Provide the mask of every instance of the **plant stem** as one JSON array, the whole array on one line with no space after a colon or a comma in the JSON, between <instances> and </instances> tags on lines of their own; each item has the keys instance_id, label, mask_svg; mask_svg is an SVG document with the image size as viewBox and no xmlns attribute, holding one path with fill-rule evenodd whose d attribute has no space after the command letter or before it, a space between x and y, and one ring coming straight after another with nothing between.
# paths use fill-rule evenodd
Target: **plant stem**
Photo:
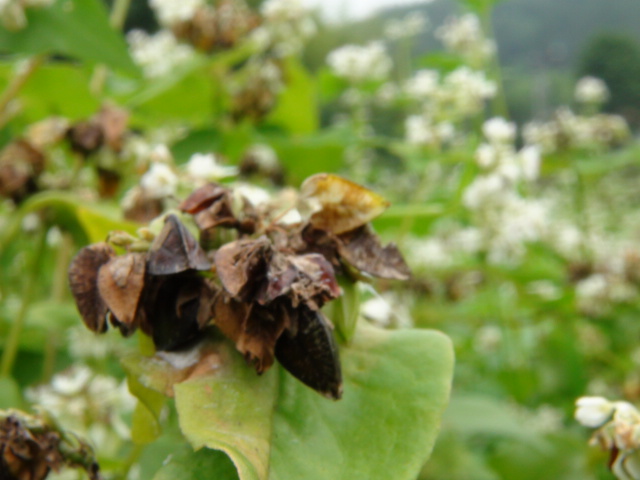
<instances>
[{"instance_id":1,"label":"plant stem","mask_svg":"<svg viewBox=\"0 0 640 480\"><path fill-rule=\"evenodd\" d=\"M36 55L28 60L26 65L15 76L0 96L0 129L4 126L8 120L6 113L7 108L10 103L17 95L37 69L43 64L46 59L46 55Z\"/></svg>"},{"instance_id":2,"label":"plant stem","mask_svg":"<svg viewBox=\"0 0 640 480\"><path fill-rule=\"evenodd\" d=\"M62 302L65 296L67 281L67 270L69 263L73 246L73 240L70 234L65 232L66 233L62 233L62 240L57 252L55 269L54 274L54 279L51 296L53 301Z\"/></svg>"},{"instance_id":3,"label":"plant stem","mask_svg":"<svg viewBox=\"0 0 640 480\"><path fill-rule=\"evenodd\" d=\"M3 352L0 367L0 376L10 376L18 350L19 344L19 338L23 329L25 319L41 273L40 268L46 247L46 232L43 228L40 233L37 242L36 251L29 269L25 287L23 293L21 305L12 325Z\"/></svg>"}]
</instances>

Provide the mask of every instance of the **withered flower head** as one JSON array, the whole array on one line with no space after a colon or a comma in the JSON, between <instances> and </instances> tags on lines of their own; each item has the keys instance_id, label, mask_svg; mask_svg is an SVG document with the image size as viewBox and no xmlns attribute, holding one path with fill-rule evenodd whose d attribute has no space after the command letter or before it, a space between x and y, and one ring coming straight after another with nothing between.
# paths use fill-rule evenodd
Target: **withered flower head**
<instances>
[{"instance_id":1,"label":"withered flower head","mask_svg":"<svg viewBox=\"0 0 640 480\"><path fill-rule=\"evenodd\" d=\"M19 139L12 142L5 147L0 153L0 195L4 197L10 198L17 202L21 201L26 196L37 191L36 180L44 170L45 164L45 158L42 152L28 141Z\"/></svg>"},{"instance_id":2,"label":"withered flower head","mask_svg":"<svg viewBox=\"0 0 640 480\"><path fill-rule=\"evenodd\" d=\"M99 468L90 447L73 436L74 443L70 444L68 440L71 434L63 434L39 418L28 415L18 411L0 412L0 478L4 480L44 480L51 471L59 471L66 466L85 469L91 480L100 480Z\"/></svg>"},{"instance_id":3,"label":"withered flower head","mask_svg":"<svg viewBox=\"0 0 640 480\"><path fill-rule=\"evenodd\" d=\"M271 367L275 360L302 382L326 396L336 399L342 395L342 380L338 351L333 335L333 326L321 311L323 305L343 294L335 277L341 275L353 278L353 272L389 279L408 279L410 272L395 244L383 246L367 223L384 210L387 204L381 197L360 186L334 175L320 174L303 183L302 203L312 206L305 222L273 226L271 214L249 206L234 210L232 190L216 184L203 185L181 204L180 210L192 217L200 233L200 244L175 214L167 216L163 228L146 253L129 252L117 257L104 243L84 248L74 260L70 272L72 289L85 323L95 331L102 332L107 328L105 314L109 312L110 321L127 336L138 328L152 337L158 350L177 349L205 335L208 327L213 325L229 338L259 374ZM215 237L220 228L226 234Z\"/></svg>"},{"instance_id":4,"label":"withered flower head","mask_svg":"<svg viewBox=\"0 0 640 480\"><path fill-rule=\"evenodd\" d=\"M102 108L99 113L89 120L79 122L71 126L67 131L66 135L72 150L86 157L97 151L105 144L115 152L120 152L122 148L129 115L127 111L108 105Z\"/></svg>"},{"instance_id":5,"label":"withered flower head","mask_svg":"<svg viewBox=\"0 0 640 480\"><path fill-rule=\"evenodd\" d=\"M187 41L197 49L206 52L218 51L232 48L252 30L259 25L259 17L253 13L243 1L235 0L223 0L218 2L216 6L204 6L199 8L191 19L174 25L172 30L176 38Z\"/></svg>"}]
</instances>

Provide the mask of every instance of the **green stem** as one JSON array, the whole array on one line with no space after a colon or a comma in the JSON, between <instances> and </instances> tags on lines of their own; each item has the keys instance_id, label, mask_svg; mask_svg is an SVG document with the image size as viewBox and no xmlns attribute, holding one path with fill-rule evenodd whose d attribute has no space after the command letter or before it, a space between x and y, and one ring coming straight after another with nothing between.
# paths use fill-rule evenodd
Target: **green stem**
<instances>
[{"instance_id":1,"label":"green stem","mask_svg":"<svg viewBox=\"0 0 640 480\"><path fill-rule=\"evenodd\" d=\"M13 100L39 67L43 64L46 59L46 55L36 55L27 61L26 66L19 71L0 96L0 129L4 126L9 119L6 111L9 104Z\"/></svg>"},{"instance_id":2,"label":"green stem","mask_svg":"<svg viewBox=\"0 0 640 480\"><path fill-rule=\"evenodd\" d=\"M64 300L65 296L67 281L67 271L73 247L73 240L70 234L66 233L62 233L62 240L57 252L55 269L54 274L54 279L51 296L55 302L61 302Z\"/></svg>"},{"instance_id":3,"label":"green stem","mask_svg":"<svg viewBox=\"0 0 640 480\"><path fill-rule=\"evenodd\" d=\"M35 255L27 275L27 279L22 298L22 303L11 327L2 356L0 367L0 376L8 376L11 374L19 346L19 339L22 332L27 313L34 295L41 273L42 273L40 268L46 247L46 231L43 229L39 234Z\"/></svg>"}]
</instances>

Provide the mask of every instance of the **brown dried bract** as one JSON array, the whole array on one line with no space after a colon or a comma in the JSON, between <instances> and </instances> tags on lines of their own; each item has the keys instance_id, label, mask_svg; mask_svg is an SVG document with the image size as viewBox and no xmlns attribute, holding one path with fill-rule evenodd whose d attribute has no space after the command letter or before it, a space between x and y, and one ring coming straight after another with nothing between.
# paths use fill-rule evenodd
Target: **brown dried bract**
<instances>
[{"instance_id":1,"label":"brown dried bract","mask_svg":"<svg viewBox=\"0 0 640 480\"><path fill-rule=\"evenodd\" d=\"M338 236L338 252L341 258L350 265L360 271L376 277L400 280L406 280L410 278L411 272L395 244L391 243L384 247L380 243L378 237L374 234L369 226L364 226L350 232Z\"/></svg>"},{"instance_id":2,"label":"brown dried bract","mask_svg":"<svg viewBox=\"0 0 640 480\"><path fill-rule=\"evenodd\" d=\"M285 369L305 384L328 397L336 400L342 397L342 378L337 346L328 322L322 313L302 307L298 310L298 327L296 332L286 331L279 338L275 348L275 356Z\"/></svg>"},{"instance_id":3,"label":"brown dried bract","mask_svg":"<svg viewBox=\"0 0 640 480\"><path fill-rule=\"evenodd\" d=\"M98 288L100 296L112 314L111 320L114 325L118 327L123 335L127 336L133 333L138 327L138 305L145 283L145 255L141 253L129 253L125 255L113 258L100 268L98 276Z\"/></svg>"},{"instance_id":4,"label":"brown dried bract","mask_svg":"<svg viewBox=\"0 0 640 480\"><path fill-rule=\"evenodd\" d=\"M197 189L182 202L179 208L183 212L191 214L196 214L208 208L216 201L229 192L227 189L218 184L210 182Z\"/></svg>"},{"instance_id":5,"label":"brown dried bract","mask_svg":"<svg viewBox=\"0 0 640 480\"><path fill-rule=\"evenodd\" d=\"M70 288L75 300L76 304L84 322L89 329L95 332L102 333L107 330L106 317L108 307L101 297L98 286L98 277L100 268L115 256L114 250L106 243L98 243L81 249L72 261L68 272Z\"/></svg>"},{"instance_id":6,"label":"brown dried bract","mask_svg":"<svg viewBox=\"0 0 640 480\"><path fill-rule=\"evenodd\" d=\"M205 253L193 236L175 215L168 215L165 219L165 225L152 244L148 255L147 266L150 275L167 275L179 273L188 270L208 270L212 267Z\"/></svg>"},{"instance_id":7,"label":"brown dried bract","mask_svg":"<svg viewBox=\"0 0 640 480\"><path fill-rule=\"evenodd\" d=\"M335 234L340 234L354 229L366 224L381 214L390 205L383 197L362 186L336 175L323 173L312 176L305 180L300 189L301 200L311 205L312 209L319 208L311 216L309 221L313 227Z\"/></svg>"},{"instance_id":8,"label":"brown dried bract","mask_svg":"<svg viewBox=\"0 0 640 480\"><path fill-rule=\"evenodd\" d=\"M255 296L262 285L266 276L267 266L273 254L271 243L263 236L257 239L246 239L234 241L223 246L215 254L214 261L218 275L226 291L234 298L245 301L251 301Z\"/></svg>"},{"instance_id":9,"label":"brown dried bract","mask_svg":"<svg viewBox=\"0 0 640 480\"><path fill-rule=\"evenodd\" d=\"M261 374L271 367L274 361L276 343L286 329L292 327L288 308L282 303L275 303L267 307L255 303L249 304L237 301L225 294L220 294L213 307L215 325L229 338L236 343L236 347L255 368L257 373Z\"/></svg>"},{"instance_id":10,"label":"brown dried bract","mask_svg":"<svg viewBox=\"0 0 640 480\"><path fill-rule=\"evenodd\" d=\"M267 287L257 299L260 304L267 304L279 297L286 295L290 298L292 307L296 308L303 303L313 310L318 310L324 303L339 296L341 292L332 265L320 254L292 255L286 255L277 252L269 263L267 277Z\"/></svg>"}]
</instances>

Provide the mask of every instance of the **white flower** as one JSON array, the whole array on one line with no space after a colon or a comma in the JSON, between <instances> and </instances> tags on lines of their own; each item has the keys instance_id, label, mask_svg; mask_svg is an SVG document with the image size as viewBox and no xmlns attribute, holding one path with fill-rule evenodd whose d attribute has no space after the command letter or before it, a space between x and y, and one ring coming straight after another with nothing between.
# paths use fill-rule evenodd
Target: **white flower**
<instances>
[{"instance_id":1,"label":"white flower","mask_svg":"<svg viewBox=\"0 0 640 480\"><path fill-rule=\"evenodd\" d=\"M346 45L341 47L331 52L327 58L327 63L337 76L344 78L354 83L359 83L369 80L382 80L386 78L390 72L392 67L392 63L391 59L387 54L381 42L373 42L366 46Z\"/></svg>"},{"instance_id":2,"label":"white flower","mask_svg":"<svg viewBox=\"0 0 640 480\"><path fill-rule=\"evenodd\" d=\"M466 189L463 196L463 204L472 210L480 208L488 202L502 198L505 192L506 185L502 177L498 175L493 174L491 175L485 175L477 177Z\"/></svg>"},{"instance_id":3,"label":"white flower","mask_svg":"<svg viewBox=\"0 0 640 480\"><path fill-rule=\"evenodd\" d=\"M92 376L92 372L89 368L82 366L75 367L69 371L64 375L55 375L51 382L51 386L54 391L63 395L73 396L78 394L81 390L85 388Z\"/></svg>"},{"instance_id":4,"label":"white flower","mask_svg":"<svg viewBox=\"0 0 640 480\"><path fill-rule=\"evenodd\" d=\"M516 127L514 123L506 121L504 118L499 117L495 117L488 120L483 124L483 132L485 136L491 143L500 144L509 144L514 141L516 133Z\"/></svg>"},{"instance_id":5,"label":"white flower","mask_svg":"<svg viewBox=\"0 0 640 480\"><path fill-rule=\"evenodd\" d=\"M600 104L605 102L609 97L609 91L604 81L598 78L590 76L587 76L582 78L577 82L574 95L576 100L581 103L594 104Z\"/></svg>"},{"instance_id":6,"label":"white flower","mask_svg":"<svg viewBox=\"0 0 640 480\"><path fill-rule=\"evenodd\" d=\"M160 77L168 74L179 65L183 64L193 56L194 51L190 46L178 43L172 33L167 30L162 30L152 35L140 30L133 30L127 34L127 40L130 46L131 54L134 61L143 69L145 76L150 77Z\"/></svg>"},{"instance_id":7,"label":"white flower","mask_svg":"<svg viewBox=\"0 0 640 480\"><path fill-rule=\"evenodd\" d=\"M186 166L187 173L192 177L196 179L207 180L214 180L227 177L232 176L237 174L237 168L232 166L225 166L218 164L215 154L206 154L196 153L191 156Z\"/></svg>"},{"instance_id":8,"label":"white flower","mask_svg":"<svg viewBox=\"0 0 640 480\"><path fill-rule=\"evenodd\" d=\"M309 15L309 10L301 0L266 0L261 6L260 10L265 19L272 22L281 21L295 21L308 15Z\"/></svg>"},{"instance_id":9,"label":"white flower","mask_svg":"<svg viewBox=\"0 0 640 480\"><path fill-rule=\"evenodd\" d=\"M464 57L469 61L476 63L480 63L493 54L495 50L493 42L485 38L478 17L472 14L467 14L460 17L452 18L445 24L436 30L436 37L439 38L448 49L458 53Z\"/></svg>"},{"instance_id":10,"label":"white flower","mask_svg":"<svg viewBox=\"0 0 640 480\"><path fill-rule=\"evenodd\" d=\"M433 96L436 92L439 86L439 71L427 69L423 69L416 72L413 77L406 82L405 86L405 90L408 95L413 98L419 100L427 99Z\"/></svg>"},{"instance_id":11,"label":"white flower","mask_svg":"<svg viewBox=\"0 0 640 480\"><path fill-rule=\"evenodd\" d=\"M379 295L362 303L361 310L362 315L379 326L388 326L391 322L393 314L393 309L389 302Z\"/></svg>"},{"instance_id":12,"label":"white flower","mask_svg":"<svg viewBox=\"0 0 640 480\"><path fill-rule=\"evenodd\" d=\"M402 19L395 19L388 22L385 26L385 35L389 38L393 40L412 37L425 30L427 23L427 19L421 12L411 12Z\"/></svg>"},{"instance_id":13,"label":"white flower","mask_svg":"<svg viewBox=\"0 0 640 480\"><path fill-rule=\"evenodd\" d=\"M483 143L476 149L475 156L476 161L479 166L484 169L489 169L496 166L499 160L499 153L494 146L489 144Z\"/></svg>"},{"instance_id":14,"label":"white flower","mask_svg":"<svg viewBox=\"0 0 640 480\"><path fill-rule=\"evenodd\" d=\"M169 26L192 19L195 13L200 7L204 6L204 0L149 0L149 5L154 11L161 25Z\"/></svg>"},{"instance_id":15,"label":"white flower","mask_svg":"<svg viewBox=\"0 0 640 480\"><path fill-rule=\"evenodd\" d=\"M578 422L587 427L596 428L602 425L611 418L615 408L614 404L603 397L581 397L577 399L576 404L575 418Z\"/></svg>"},{"instance_id":16,"label":"white flower","mask_svg":"<svg viewBox=\"0 0 640 480\"><path fill-rule=\"evenodd\" d=\"M531 145L523 147L518 153L518 156L523 177L527 180L532 181L537 179L540 171L541 157L540 147Z\"/></svg>"},{"instance_id":17,"label":"white flower","mask_svg":"<svg viewBox=\"0 0 640 480\"><path fill-rule=\"evenodd\" d=\"M453 113L463 117L475 114L481 111L484 106L485 101L495 96L497 91L497 87L495 83L487 79L484 72L470 69L469 67L463 66L449 73L444 79L440 94L443 98L439 99L446 105L453 109Z\"/></svg>"},{"instance_id":18,"label":"white flower","mask_svg":"<svg viewBox=\"0 0 640 480\"><path fill-rule=\"evenodd\" d=\"M499 348L503 338L502 330L500 327L493 325L486 325L477 330L474 340L474 349L480 353L489 353L494 352Z\"/></svg>"},{"instance_id":19,"label":"white flower","mask_svg":"<svg viewBox=\"0 0 640 480\"><path fill-rule=\"evenodd\" d=\"M413 144L433 146L439 147L453 138L455 134L454 125L448 122L432 123L431 119L423 115L410 115L405 121L406 138L408 142Z\"/></svg>"},{"instance_id":20,"label":"white flower","mask_svg":"<svg viewBox=\"0 0 640 480\"><path fill-rule=\"evenodd\" d=\"M248 184L239 184L234 187L233 192L234 198L240 205L244 199L252 205L252 206L257 207L266 203L271 199L271 195L266 190L256 186Z\"/></svg>"},{"instance_id":21,"label":"white flower","mask_svg":"<svg viewBox=\"0 0 640 480\"><path fill-rule=\"evenodd\" d=\"M171 168L167 165L163 163L154 162L149 170L141 177L140 184L149 198L165 198L175 194L178 183L178 178Z\"/></svg>"}]
</instances>

